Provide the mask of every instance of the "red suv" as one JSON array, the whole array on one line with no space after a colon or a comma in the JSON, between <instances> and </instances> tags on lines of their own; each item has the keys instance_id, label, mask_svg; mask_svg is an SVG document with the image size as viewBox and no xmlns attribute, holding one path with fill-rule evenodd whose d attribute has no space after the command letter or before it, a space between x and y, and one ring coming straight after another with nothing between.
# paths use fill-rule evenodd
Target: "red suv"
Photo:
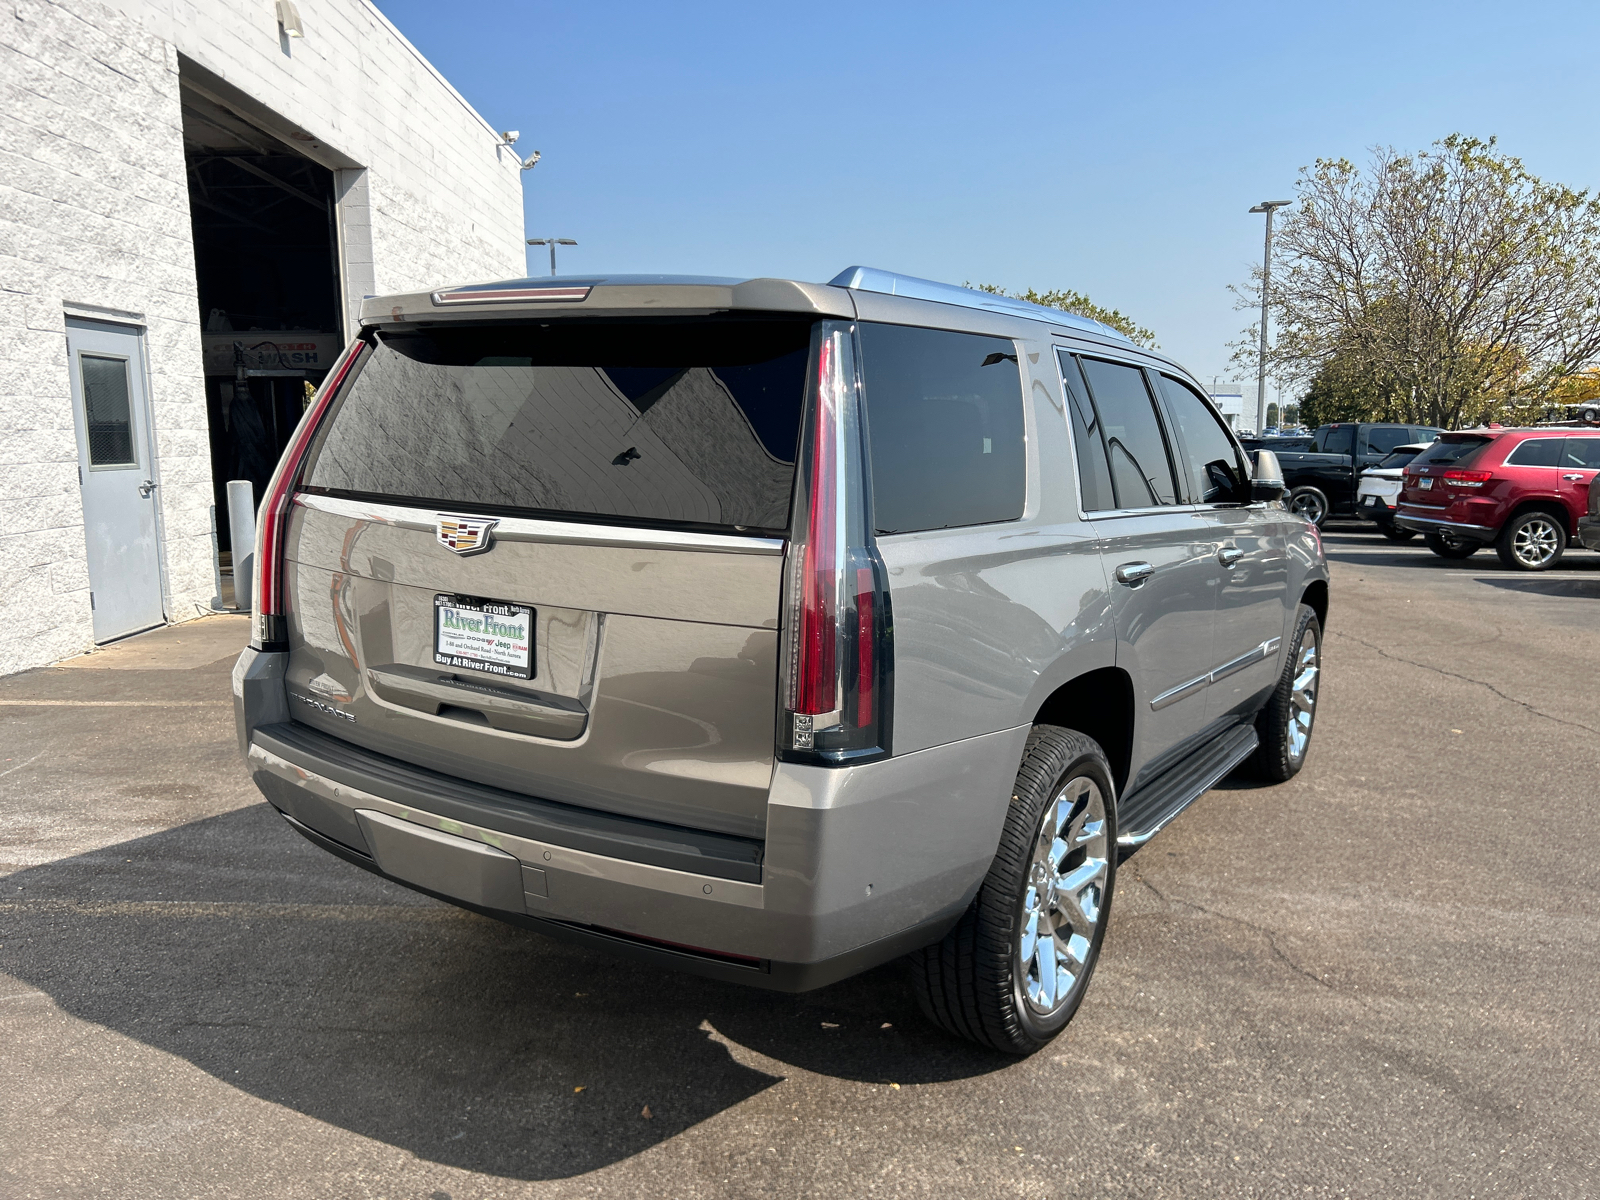
<instances>
[{"instance_id":1,"label":"red suv","mask_svg":"<svg viewBox=\"0 0 1600 1200\"><path fill-rule=\"evenodd\" d=\"M1505 565L1520 570L1545 570L1557 563L1588 510L1588 487L1600 472L1600 429L1577 427L1498 429L1493 427L1445 434L1407 466L1394 524L1423 533L1431 550L1443 557L1461 559L1492 542Z\"/></svg>"}]
</instances>

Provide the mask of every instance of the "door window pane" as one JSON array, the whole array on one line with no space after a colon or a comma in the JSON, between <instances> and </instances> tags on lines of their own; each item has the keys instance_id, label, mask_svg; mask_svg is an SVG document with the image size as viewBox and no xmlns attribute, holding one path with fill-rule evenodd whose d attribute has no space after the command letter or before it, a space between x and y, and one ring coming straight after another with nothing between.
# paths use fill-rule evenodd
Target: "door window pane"
<instances>
[{"instance_id":1,"label":"door window pane","mask_svg":"<svg viewBox=\"0 0 1600 1200\"><path fill-rule=\"evenodd\" d=\"M1582 469L1600 469L1600 435L1569 437L1565 439L1562 461L1562 465Z\"/></svg>"},{"instance_id":2,"label":"door window pane","mask_svg":"<svg viewBox=\"0 0 1600 1200\"><path fill-rule=\"evenodd\" d=\"M1368 452L1375 454L1386 454L1401 445L1407 444L1411 439L1411 431L1409 427L1378 426L1369 429L1367 435Z\"/></svg>"},{"instance_id":3,"label":"door window pane","mask_svg":"<svg viewBox=\"0 0 1600 1200\"><path fill-rule=\"evenodd\" d=\"M1193 498L1199 503L1230 503L1240 501L1246 476L1232 440L1225 431L1220 421L1198 395L1181 381L1162 374L1160 383L1170 411L1179 431Z\"/></svg>"},{"instance_id":4,"label":"door window pane","mask_svg":"<svg viewBox=\"0 0 1600 1200\"><path fill-rule=\"evenodd\" d=\"M880 534L976 525L1018 519L1023 512L1026 473L1021 381L1016 344L1007 339L905 326L861 323L862 375L871 451L874 522Z\"/></svg>"},{"instance_id":5,"label":"door window pane","mask_svg":"<svg viewBox=\"0 0 1600 1200\"><path fill-rule=\"evenodd\" d=\"M1092 399L1102 422L1117 503L1119 508L1139 508L1176 503L1176 490L1162 432L1142 371L1137 368L1086 357L1080 361L1092 393Z\"/></svg>"},{"instance_id":6,"label":"door window pane","mask_svg":"<svg viewBox=\"0 0 1600 1200\"><path fill-rule=\"evenodd\" d=\"M1083 510L1089 512L1114 509L1116 505L1098 416L1089 402L1076 359L1064 350L1058 353L1074 440Z\"/></svg>"},{"instance_id":7,"label":"door window pane","mask_svg":"<svg viewBox=\"0 0 1600 1200\"><path fill-rule=\"evenodd\" d=\"M1507 465L1550 467L1556 466L1560 458L1564 438L1535 438L1523 442L1514 449L1505 461Z\"/></svg>"},{"instance_id":8,"label":"door window pane","mask_svg":"<svg viewBox=\"0 0 1600 1200\"><path fill-rule=\"evenodd\" d=\"M1333 425L1327 428L1321 438L1320 452L1331 454L1353 454L1355 426L1351 424Z\"/></svg>"},{"instance_id":9,"label":"door window pane","mask_svg":"<svg viewBox=\"0 0 1600 1200\"><path fill-rule=\"evenodd\" d=\"M137 459L134 453L127 363L125 359L83 354L79 357L90 467L137 466Z\"/></svg>"}]
</instances>

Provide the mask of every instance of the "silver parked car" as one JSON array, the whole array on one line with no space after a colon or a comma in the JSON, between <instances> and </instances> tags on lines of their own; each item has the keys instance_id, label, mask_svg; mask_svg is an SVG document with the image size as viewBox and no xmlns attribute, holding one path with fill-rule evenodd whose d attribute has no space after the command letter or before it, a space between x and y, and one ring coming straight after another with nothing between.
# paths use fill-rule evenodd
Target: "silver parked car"
<instances>
[{"instance_id":1,"label":"silver parked car","mask_svg":"<svg viewBox=\"0 0 1600 1200\"><path fill-rule=\"evenodd\" d=\"M299 833L344 860L478 912L641 960L775 989L808 990L906 955L926 1012L951 1032L1018 1054L1040 1048L1066 1024L1082 999L1106 929L1118 860L1238 765L1282 781L1302 767L1315 716L1329 578L1317 530L1278 504L1283 484L1269 451L1249 462L1190 374L1097 323L1001 297L855 267L828 284L661 276L521 280L369 299L355 340L311 405L262 503L253 640L233 674L241 745L259 788Z\"/></svg>"}]
</instances>

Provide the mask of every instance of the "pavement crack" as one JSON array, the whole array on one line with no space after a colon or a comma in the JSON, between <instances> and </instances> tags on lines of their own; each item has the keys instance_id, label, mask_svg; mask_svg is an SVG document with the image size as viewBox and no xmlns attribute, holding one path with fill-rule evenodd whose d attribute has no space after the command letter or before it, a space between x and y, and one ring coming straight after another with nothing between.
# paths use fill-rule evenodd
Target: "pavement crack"
<instances>
[{"instance_id":1,"label":"pavement crack","mask_svg":"<svg viewBox=\"0 0 1600 1200\"><path fill-rule=\"evenodd\" d=\"M1376 653L1382 657L1447 677L1483 687L1498 697L1525 710L1534 715L1553 722L1600 735L1600 729L1552 715L1527 702L1507 694L1494 685L1486 681L1407 658L1389 651L1380 646L1342 631L1329 631L1328 636L1348 639Z\"/></svg>"},{"instance_id":2,"label":"pavement crack","mask_svg":"<svg viewBox=\"0 0 1600 1200\"><path fill-rule=\"evenodd\" d=\"M1249 929L1265 939L1274 956L1287 968L1336 995L1345 995L1335 986L1295 961L1280 945L1276 931L1247 919L1219 911L1193 901L1168 896L1136 870L1134 878L1165 904L1183 906L1210 917ZM1356 995L1349 997L1369 1010L1372 1006Z\"/></svg>"}]
</instances>

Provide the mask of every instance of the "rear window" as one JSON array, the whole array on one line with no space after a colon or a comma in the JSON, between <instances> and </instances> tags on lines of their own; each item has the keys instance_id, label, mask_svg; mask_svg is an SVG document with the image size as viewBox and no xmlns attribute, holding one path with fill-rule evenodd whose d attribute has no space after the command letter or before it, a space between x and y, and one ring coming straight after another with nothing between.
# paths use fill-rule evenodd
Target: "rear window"
<instances>
[{"instance_id":1,"label":"rear window","mask_svg":"<svg viewBox=\"0 0 1600 1200\"><path fill-rule=\"evenodd\" d=\"M456 326L418 332L378 333L376 348L339 401L310 461L305 478L307 490L441 507L760 533L786 530L810 339L807 321L704 320Z\"/></svg>"},{"instance_id":2,"label":"rear window","mask_svg":"<svg viewBox=\"0 0 1600 1200\"><path fill-rule=\"evenodd\" d=\"M1025 450L1020 367L1015 342L995 337L875 323L860 324L861 368L869 435L875 527L880 535L1012 521L1022 516L1025 494Z\"/></svg>"},{"instance_id":3,"label":"rear window","mask_svg":"<svg viewBox=\"0 0 1600 1200\"><path fill-rule=\"evenodd\" d=\"M1377 464L1379 469L1404 467L1420 454L1415 450L1406 449L1395 451L1389 454Z\"/></svg>"},{"instance_id":4,"label":"rear window","mask_svg":"<svg viewBox=\"0 0 1600 1200\"><path fill-rule=\"evenodd\" d=\"M1436 441L1414 461L1420 465L1431 465L1448 464L1460 462L1485 446L1493 439L1478 437L1451 438L1447 436Z\"/></svg>"}]
</instances>

